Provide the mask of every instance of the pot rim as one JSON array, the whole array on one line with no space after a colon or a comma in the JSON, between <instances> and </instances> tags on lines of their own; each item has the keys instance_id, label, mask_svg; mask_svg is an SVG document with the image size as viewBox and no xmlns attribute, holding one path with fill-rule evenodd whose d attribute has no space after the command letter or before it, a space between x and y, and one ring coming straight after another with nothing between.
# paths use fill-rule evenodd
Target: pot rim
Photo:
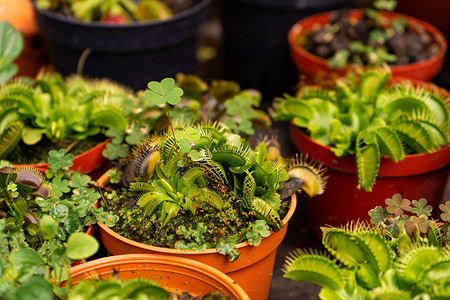
<instances>
[{"instance_id":1,"label":"pot rim","mask_svg":"<svg viewBox=\"0 0 450 300\"><path fill-rule=\"evenodd\" d=\"M185 250L169 248L161 247L154 246L134 241L119 234L114 231L103 223L97 222L97 225L109 235L113 236L122 242L134 246L134 247L144 249L148 251L154 251L163 252L171 254L213 254L219 252L214 248L209 248L203 251L199 252L192 250ZM291 197L289 210L286 215L281 222L285 225L283 227L287 226L288 221L290 220L294 213L297 205L297 198L295 192ZM98 179L97 184L98 185L102 186L105 181L109 178L106 173ZM250 245L247 241L236 244L236 249L240 249L246 247ZM268 238L275 232L271 231L269 236L261 238L263 240Z\"/></svg>"},{"instance_id":2,"label":"pot rim","mask_svg":"<svg viewBox=\"0 0 450 300\"><path fill-rule=\"evenodd\" d=\"M381 158L379 172L377 177L398 177L414 175L430 172L448 166L450 163L450 143L448 145L432 152L405 155L403 160L396 162L392 161L389 156L382 156ZM306 134L290 120L291 139L295 135L304 141L298 141L299 144L305 142L321 152L327 151L327 158L319 154L316 157L317 151L309 155L321 162L327 167L348 173L357 174L356 170L355 155L347 155L340 157L336 156L332 151L330 146L321 144L311 138ZM429 163L426 168L422 166L421 162ZM303 149L301 149L296 145L299 150L307 152ZM438 163L442 160L442 164Z\"/></svg>"},{"instance_id":3,"label":"pot rim","mask_svg":"<svg viewBox=\"0 0 450 300\"><path fill-rule=\"evenodd\" d=\"M93 152L97 151L100 148L104 148L109 141L113 139L111 138L107 138L107 139L93 147L84 152L74 156L74 163L76 159L77 160L83 160ZM45 172L49 166L49 163L38 163L36 164L14 164L13 167L16 168L31 167L43 172Z\"/></svg>"},{"instance_id":4,"label":"pot rim","mask_svg":"<svg viewBox=\"0 0 450 300\"><path fill-rule=\"evenodd\" d=\"M195 4L191 7L172 16L164 20L155 20L135 22L131 22L123 24L112 24L101 22L95 21L91 21L87 22L71 17L66 16L55 12L46 10L38 9L34 1L31 1L35 12L36 13L43 15L51 19L56 20L60 22L70 23L77 26L89 28L108 29L120 28L127 29L131 29L145 27L160 26L161 24L165 24L177 22L188 17L197 13L207 7L212 0L199 0L199 2Z\"/></svg>"},{"instance_id":5,"label":"pot rim","mask_svg":"<svg viewBox=\"0 0 450 300\"><path fill-rule=\"evenodd\" d=\"M188 271L192 271L196 273L201 273L201 275L206 275L225 287L233 295L227 295L230 296L240 297L239 299L245 300L250 299L244 290L232 279L227 275L219 270L204 263L183 257L179 257L156 254L124 254L120 255L117 255L99 258L70 268L71 277L78 277L87 274L88 276L83 278L96 278L95 268L108 267L115 268L120 265L132 264L133 265L138 264L145 266L148 264L163 264L179 268L188 269L183 275L190 276ZM190 277L196 278L195 274Z\"/></svg>"},{"instance_id":6,"label":"pot rim","mask_svg":"<svg viewBox=\"0 0 450 300\"><path fill-rule=\"evenodd\" d=\"M389 67L393 72L404 69L407 66L413 68L418 68L427 65L431 63L435 63L443 59L448 47L447 41L442 33L435 27L429 23L414 17L394 12L385 12L381 11L382 15L391 19L395 17L405 18L410 23L417 24L428 32L434 39L439 46L439 52L435 55L427 59L421 61L400 65L389 65ZM306 24L313 22L314 24L326 24L328 22L314 22L317 19L327 18L325 19L329 20L332 13L336 11L336 10L315 14L300 20L292 26L288 32L288 41L291 50L297 55L305 58L321 66L327 67L328 63L327 59L318 56L306 50L300 45L296 41L299 36L304 36L308 32L310 27L304 28ZM360 16L362 13L362 9L351 9L350 12L352 16ZM360 67L354 64L349 64L347 68ZM335 69L339 71L343 69Z\"/></svg>"}]
</instances>

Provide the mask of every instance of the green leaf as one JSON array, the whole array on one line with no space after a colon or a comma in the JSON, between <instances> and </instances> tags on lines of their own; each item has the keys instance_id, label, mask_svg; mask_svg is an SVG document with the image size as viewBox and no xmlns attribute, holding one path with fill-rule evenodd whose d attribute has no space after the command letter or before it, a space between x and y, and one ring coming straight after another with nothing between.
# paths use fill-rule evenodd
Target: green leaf
<instances>
[{"instance_id":1,"label":"green leaf","mask_svg":"<svg viewBox=\"0 0 450 300\"><path fill-rule=\"evenodd\" d=\"M376 135L377 141L380 149L381 155L386 155L390 157L392 161L397 162L403 160L405 155L403 148L402 142L398 136L395 131L387 127L382 127L380 128L376 128L374 131Z\"/></svg>"},{"instance_id":2,"label":"green leaf","mask_svg":"<svg viewBox=\"0 0 450 300\"><path fill-rule=\"evenodd\" d=\"M125 144L121 144L117 145L113 143L108 143L102 153L102 155L110 160L114 160L118 158L122 158L127 156L129 152L129 147Z\"/></svg>"},{"instance_id":3,"label":"green leaf","mask_svg":"<svg viewBox=\"0 0 450 300\"><path fill-rule=\"evenodd\" d=\"M10 263L18 266L23 265L29 267L39 266L43 265L43 261L40 255L35 250L28 248L24 248L12 252L9 258Z\"/></svg>"},{"instance_id":4,"label":"green leaf","mask_svg":"<svg viewBox=\"0 0 450 300\"><path fill-rule=\"evenodd\" d=\"M57 282L63 282L69 279L70 278L70 274L69 270L65 267L57 267L51 271L51 278L55 280Z\"/></svg>"},{"instance_id":5,"label":"green leaf","mask_svg":"<svg viewBox=\"0 0 450 300\"><path fill-rule=\"evenodd\" d=\"M40 231L45 240L53 240L57 232L58 226L58 222L48 215L43 215L40 220Z\"/></svg>"},{"instance_id":6,"label":"green leaf","mask_svg":"<svg viewBox=\"0 0 450 300\"><path fill-rule=\"evenodd\" d=\"M72 153L66 154L66 150L64 148L57 151L55 150L50 150L49 153L48 163L50 164L50 168L54 170L55 170L72 167L73 163L74 156Z\"/></svg>"},{"instance_id":7,"label":"green leaf","mask_svg":"<svg viewBox=\"0 0 450 300\"><path fill-rule=\"evenodd\" d=\"M18 72L18 68L16 65L12 64L9 64L2 67L0 67L0 85L4 84L5 83L9 80Z\"/></svg>"},{"instance_id":8,"label":"green leaf","mask_svg":"<svg viewBox=\"0 0 450 300\"><path fill-rule=\"evenodd\" d=\"M284 277L291 279L298 282L305 281L320 285L321 287L330 289L334 291L342 289L345 285L343 273L328 257L317 255L313 253L309 253L303 250L298 250L300 251L292 253L284 269Z\"/></svg>"},{"instance_id":9,"label":"green leaf","mask_svg":"<svg viewBox=\"0 0 450 300\"><path fill-rule=\"evenodd\" d=\"M16 292L15 299L20 300L32 299L39 300L50 300L54 299L54 295L52 287L54 287L43 277L38 276L34 276L29 278L24 281Z\"/></svg>"},{"instance_id":10,"label":"green leaf","mask_svg":"<svg viewBox=\"0 0 450 300\"><path fill-rule=\"evenodd\" d=\"M180 87L175 87L175 80L172 78L165 78L160 83L156 81L152 81L148 83L148 90L144 93L145 97L153 103L153 104L158 105L168 103L172 105L177 105L181 100L181 96L183 95L183 91Z\"/></svg>"},{"instance_id":11,"label":"green leaf","mask_svg":"<svg viewBox=\"0 0 450 300\"><path fill-rule=\"evenodd\" d=\"M238 251L235 247L235 243L233 242L226 242L222 240L221 240L217 243L216 247L216 251L217 249L218 253L228 256L228 257L231 262L236 261L239 257L240 253Z\"/></svg>"},{"instance_id":12,"label":"green leaf","mask_svg":"<svg viewBox=\"0 0 450 300\"><path fill-rule=\"evenodd\" d=\"M365 191L371 191L374 183L377 176L381 159L379 148L377 142L372 138L371 140L367 140L369 132L366 131L361 133L358 137L356 147L356 161L358 180L358 188L364 188ZM363 137L365 140L365 145L363 145Z\"/></svg>"},{"instance_id":13,"label":"green leaf","mask_svg":"<svg viewBox=\"0 0 450 300\"><path fill-rule=\"evenodd\" d=\"M266 237L270 235L270 231L269 227L265 221L263 220L257 220L252 224L250 225L249 229L246 234L249 244L255 246L259 246L262 239L262 237Z\"/></svg>"},{"instance_id":14,"label":"green leaf","mask_svg":"<svg viewBox=\"0 0 450 300\"><path fill-rule=\"evenodd\" d=\"M45 132L45 129L28 127L29 126L25 126L22 133L22 138L23 142L27 145L33 145L37 143L42 140L42 137Z\"/></svg>"},{"instance_id":15,"label":"green leaf","mask_svg":"<svg viewBox=\"0 0 450 300\"><path fill-rule=\"evenodd\" d=\"M73 188L84 187L88 185L88 184L91 180L90 176L81 174L82 173L76 173L71 177L71 181L70 184Z\"/></svg>"},{"instance_id":16,"label":"green leaf","mask_svg":"<svg viewBox=\"0 0 450 300\"><path fill-rule=\"evenodd\" d=\"M20 54L22 52L24 44L23 38L19 31L16 30L11 24L6 21L1 21L0 24L0 73L11 75L13 69L10 65ZM3 77L9 79L6 75ZM2 84L7 80L0 82Z\"/></svg>"},{"instance_id":17,"label":"green leaf","mask_svg":"<svg viewBox=\"0 0 450 300\"><path fill-rule=\"evenodd\" d=\"M425 205L427 204L427 200L423 198L422 198L417 201L418 200L412 200L412 205L413 203L414 208L411 209L411 212L416 214L418 216L424 215L429 216L431 216L432 206L430 205Z\"/></svg>"},{"instance_id":18,"label":"green leaf","mask_svg":"<svg viewBox=\"0 0 450 300\"><path fill-rule=\"evenodd\" d=\"M372 224L377 225L381 222L384 222L387 216L385 209L380 206L378 206L369 211L368 214L371 218L370 220Z\"/></svg>"},{"instance_id":19,"label":"green leaf","mask_svg":"<svg viewBox=\"0 0 450 300\"><path fill-rule=\"evenodd\" d=\"M64 193L68 193L71 190L69 186L70 184L70 182L66 179L61 180L61 178L53 178L51 183L50 184L55 196L57 197L61 197Z\"/></svg>"},{"instance_id":20,"label":"green leaf","mask_svg":"<svg viewBox=\"0 0 450 300\"><path fill-rule=\"evenodd\" d=\"M99 244L97 240L92 236L80 232L76 232L71 234L68 239L66 245L66 250L65 254L70 258L76 260L81 259L85 259L93 255L97 252L99 248Z\"/></svg>"},{"instance_id":21,"label":"green leaf","mask_svg":"<svg viewBox=\"0 0 450 300\"><path fill-rule=\"evenodd\" d=\"M127 144L132 145L136 145L145 141L144 135L137 124L136 123L134 127L133 125L132 131L126 136L125 140Z\"/></svg>"}]
</instances>

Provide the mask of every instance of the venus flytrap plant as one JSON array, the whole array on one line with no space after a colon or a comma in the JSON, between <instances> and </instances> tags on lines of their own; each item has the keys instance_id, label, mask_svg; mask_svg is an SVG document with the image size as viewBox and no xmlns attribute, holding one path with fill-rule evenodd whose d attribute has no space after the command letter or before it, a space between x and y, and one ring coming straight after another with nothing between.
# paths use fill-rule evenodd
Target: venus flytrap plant
<instances>
[{"instance_id":1,"label":"venus flytrap plant","mask_svg":"<svg viewBox=\"0 0 450 300\"><path fill-rule=\"evenodd\" d=\"M321 167L306 160L298 159L287 164L280 157L267 161L268 146L262 141L253 151L246 139L234 133L225 124L218 122L183 122L179 120L172 122L171 109L180 102L183 90L175 86L174 79L164 79L160 82L150 82L144 95L155 104L167 106L169 125L166 130L149 136L145 142L133 148L132 155L125 167L109 173L115 176L105 186L101 204L107 211L113 211L120 217L114 229L117 233L133 240L155 246L201 251L207 248L215 248L220 253L228 256L231 261L238 259L239 253L235 247L238 242L247 241L252 245L258 246L262 238L268 236L271 230L277 231L283 227L282 219L288 209L289 197L298 190L305 189L311 197L322 192L325 184ZM284 190L282 185L287 181L291 182L289 188ZM117 177L119 171L122 179Z\"/></svg>"},{"instance_id":2,"label":"venus flytrap plant","mask_svg":"<svg viewBox=\"0 0 450 300\"><path fill-rule=\"evenodd\" d=\"M388 81L391 75L389 69L382 69L362 71L357 74L349 73L345 79L338 80L334 88L324 88L313 86L305 86L300 89L295 97L289 96L277 99L273 107L272 116L277 120L291 120L294 124L303 129L314 140L321 144L329 146L336 156L355 155L355 160L358 176L358 187L370 192L377 176L380 162L382 156L388 156L395 162L403 160L406 155L411 154L431 152L448 145L449 121L449 99L443 94L432 88L415 87L407 81L388 85Z\"/></svg>"},{"instance_id":3,"label":"venus flytrap plant","mask_svg":"<svg viewBox=\"0 0 450 300\"><path fill-rule=\"evenodd\" d=\"M43 162L49 150L64 147L70 152L93 138L96 146L99 140L104 140L105 130L115 130L125 136L129 125L129 108L133 103L131 91L105 79L91 80L77 76L73 76L65 79L58 73L42 71L34 80L26 80L22 78L9 82L0 88L0 105L2 113L0 115L0 158L12 160L15 164ZM33 151L26 150L33 145Z\"/></svg>"},{"instance_id":4,"label":"venus flytrap plant","mask_svg":"<svg viewBox=\"0 0 450 300\"><path fill-rule=\"evenodd\" d=\"M386 199L387 206L383 208L379 206L369 212L371 223L355 221L339 228L333 227L322 227L323 235L322 241L327 251L313 250L298 250L289 256L284 267L285 277L298 281L312 282L323 287L318 297L325 299L447 299L450 295L447 287L450 281L450 274L448 229L450 219L448 215L449 204L441 204L443 220L430 219L431 206L426 205L426 199L412 200L403 199L399 193L390 198Z\"/></svg>"}]
</instances>

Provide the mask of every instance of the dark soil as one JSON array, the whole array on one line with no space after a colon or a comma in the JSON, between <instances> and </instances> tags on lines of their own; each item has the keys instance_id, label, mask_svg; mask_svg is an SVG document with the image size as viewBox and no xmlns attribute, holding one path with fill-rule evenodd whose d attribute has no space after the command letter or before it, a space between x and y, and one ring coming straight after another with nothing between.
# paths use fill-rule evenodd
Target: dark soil
<instances>
[{"instance_id":1,"label":"dark soil","mask_svg":"<svg viewBox=\"0 0 450 300\"><path fill-rule=\"evenodd\" d=\"M350 55L347 61L350 63L358 63L364 65L374 65L373 61L370 61L369 57L375 53L369 50L367 54L351 48L351 43L355 41L362 41L364 45L373 47L375 49L382 47L386 52L397 57L394 61L386 61L390 65L400 65L417 62L430 58L439 51L439 47L429 34L421 27L415 26L413 27L408 24L402 23L402 19L394 19L388 23L380 21L379 15L371 9L368 13L365 9L362 18L356 21L349 18L349 9L342 9L334 12L331 22L325 26L319 26L307 34L304 48L308 51L320 57L328 59L334 56L337 50L350 49ZM380 31L384 32L384 38L380 38ZM378 35L378 39L373 37Z\"/></svg>"}]
</instances>

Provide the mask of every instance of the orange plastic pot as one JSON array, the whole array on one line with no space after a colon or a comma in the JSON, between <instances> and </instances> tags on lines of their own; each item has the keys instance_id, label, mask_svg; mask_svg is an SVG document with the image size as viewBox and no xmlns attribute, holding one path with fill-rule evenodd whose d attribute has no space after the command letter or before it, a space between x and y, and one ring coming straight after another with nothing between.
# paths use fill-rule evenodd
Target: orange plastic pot
<instances>
[{"instance_id":1,"label":"orange plastic pot","mask_svg":"<svg viewBox=\"0 0 450 300\"><path fill-rule=\"evenodd\" d=\"M72 170L77 171L84 174L90 174L97 170L106 164L108 161L102 154L103 150L105 149L106 145L110 140L110 138L88 150L80 154L75 156L73 162L73 166L68 169ZM47 163L39 163L37 164L20 164L14 165L15 168L26 167L32 167L42 172L46 172L48 168L49 164Z\"/></svg>"},{"instance_id":2,"label":"orange plastic pot","mask_svg":"<svg viewBox=\"0 0 450 300\"><path fill-rule=\"evenodd\" d=\"M212 291L220 291L233 299L244 300L249 300L250 298L240 286L225 274L212 267L202 263L184 258L171 256L148 254L129 254L101 258L70 268L71 277L75 285L80 279L109 278L117 274L119 279L126 280L139 277L149 279L157 283L162 287L171 292L179 294L184 291L189 293L194 296L204 295Z\"/></svg>"},{"instance_id":3,"label":"orange plastic pot","mask_svg":"<svg viewBox=\"0 0 450 300\"><path fill-rule=\"evenodd\" d=\"M326 225L338 226L343 225L352 220L369 220L368 211L378 206L385 207L385 199L399 193L405 198L411 200L427 199L428 204L432 205L434 214L438 211L438 206L443 201L445 190L449 180L450 164L450 145L430 153L408 155L401 161L395 163L388 157L381 157L379 172L371 193L357 188L358 183L355 156L351 155L340 157L335 156L330 147L318 143L291 122L290 127L290 134L293 142L300 151L321 162L327 167L327 185L324 193L309 200L308 204L310 223L313 230L320 239L322 235L320 227ZM444 94L446 98L450 98L449 92L430 83L418 80L393 77L389 83L393 84L408 81L415 85L430 89L434 89L438 92Z\"/></svg>"},{"instance_id":4,"label":"orange plastic pot","mask_svg":"<svg viewBox=\"0 0 450 300\"><path fill-rule=\"evenodd\" d=\"M157 247L133 241L118 234L102 223L97 223L99 227L98 234L100 240L109 253L115 255L131 253L138 253L161 254L187 258L201 262L211 266L225 273L244 289L251 299L268 299L270 285L277 248L282 241L286 233L288 221L292 216L295 210L297 201L295 193L291 198L290 208L283 220L284 227L277 232L273 232L267 237L262 239L261 244L256 247L252 246L247 242L243 242L236 245L237 250L240 252L240 256L235 262L230 262L227 257L218 253L216 249L207 249L202 252L198 252L191 250L182 250L167 248ZM103 184L106 180L108 176L103 176L99 179L98 184Z\"/></svg>"},{"instance_id":5,"label":"orange plastic pot","mask_svg":"<svg viewBox=\"0 0 450 300\"><path fill-rule=\"evenodd\" d=\"M304 39L306 35L314 26L326 24L330 22L333 11L318 14L302 19L293 25L288 33L288 40L290 51L291 59L300 72L310 78L318 77L321 78L328 78L345 75L348 70L356 65L350 65L345 68L339 69L331 69L328 65L327 60L307 51L299 44L299 40ZM432 79L441 69L444 61L447 48L447 42L444 36L440 31L430 24L413 17L396 13L382 12L383 17L390 19L397 18L401 18L414 28L419 26L425 29L431 36L437 44L439 48L438 54L432 57L422 61L403 65L390 66L393 76L402 76L426 81ZM355 9L350 11L350 17L360 19L362 16L362 10Z\"/></svg>"}]
</instances>

